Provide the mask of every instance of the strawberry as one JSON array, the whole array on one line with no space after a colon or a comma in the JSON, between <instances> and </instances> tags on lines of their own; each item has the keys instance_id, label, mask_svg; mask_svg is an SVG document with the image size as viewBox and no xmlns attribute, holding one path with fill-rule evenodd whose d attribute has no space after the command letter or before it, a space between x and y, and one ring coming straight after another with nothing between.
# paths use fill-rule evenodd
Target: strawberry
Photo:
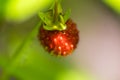
<instances>
[{"instance_id":1,"label":"strawberry","mask_svg":"<svg viewBox=\"0 0 120 80\"><path fill-rule=\"evenodd\" d=\"M39 16L42 21L42 25L40 27L39 31L38 38L43 46L45 47L48 52L53 54L58 55L65 56L71 54L72 52L76 47L78 43L79 39L79 34L78 36L79 31L77 30L76 25L72 20L71 18L70 20L70 10L63 14L62 8L59 1L56 0L55 4L54 4L50 10L43 12L39 12Z\"/></svg>"},{"instance_id":2,"label":"strawberry","mask_svg":"<svg viewBox=\"0 0 120 80\"><path fill-rule=\"evenodd\" d=\"M78 43L79 39L79 34L78 36L79 31L77 30L76 25L71 19L68 19L66 23L65 23L67 27L66 29L61 31L57 30L51 30L53 31L47 30L46 31L43 27L43 25L40 27L38 37L41 43L46 49L49 53L54 53L52 54L64 56L71 54L72 52L76 47Z\"/></svg>"}]
</instances>

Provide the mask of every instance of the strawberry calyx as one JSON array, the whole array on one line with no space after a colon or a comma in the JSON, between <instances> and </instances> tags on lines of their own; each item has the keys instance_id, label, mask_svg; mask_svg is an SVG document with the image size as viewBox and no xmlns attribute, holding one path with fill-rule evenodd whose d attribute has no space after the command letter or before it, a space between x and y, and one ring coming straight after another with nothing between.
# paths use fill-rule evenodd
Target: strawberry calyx
<instances>
[{"instance_id":1,"label":"strawberry calyx","mask_svg":"<svg viewBox=\"0 0 120 80\"><path fill-rule=\"evenodd\" d=\"M51 30L57 30L61 31L66 29L66 27L67 27L65 23L66 23L66 21L70 18L70 14L71 12L69 9L67 12L66 11L64 15L63 12L60 2L61 1L56 0L52 7L48 10L43 12L39 12L39 16L43 23L44 24L42 24L44 29L49 30L53 31Z\"/></svg>"}]
</instances>

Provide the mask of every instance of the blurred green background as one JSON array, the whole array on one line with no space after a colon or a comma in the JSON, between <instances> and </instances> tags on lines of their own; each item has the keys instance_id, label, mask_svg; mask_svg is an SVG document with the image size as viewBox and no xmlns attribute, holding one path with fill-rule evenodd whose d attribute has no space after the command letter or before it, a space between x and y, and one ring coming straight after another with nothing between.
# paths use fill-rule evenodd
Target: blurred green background
<instances>
[{"instance_id":1,"label":"blurred green background","mask_svg":"<svg viewBox=\"0 0 120 80\"><path fill-rule=\"evenodd\" d=\"M77 49L74 51L72 55L65 57L60 57L52 56L44 50L42 46L40 44L37 38L37 32L39 28L35 26L41 21L37 15L38 11L44 11L49 9L50 7L54 2L54 0L0 0L0 80L93 80L93 78L92 73L89 73L89 72L85 66L81 65L84 64L84 60L80 54L84 53L85 52L80 53L79 51L83 42L82 39L80 42ZM88 26L86 30L83 26L90 25L96 23L95 21L100 19L102 20L101 16L105 16L110 13L110 15L111 15L118 19L120 12L120 1L116 2L116 3L112 1L108 0L98 1L100 0L63 0L62 3L64 11L70 8L72 11L71 18L78 24L78 28L80 31L80 38L85 38L84 36L90 31L87 31L94 28L89 27ZM112 8L114 12L115 10L115 14L112 14L112 10L108 10ZM109 8L105 7L104 4L111 7ZM90 20L94 22L89 23Z\"/></svg>"}]
</instances>

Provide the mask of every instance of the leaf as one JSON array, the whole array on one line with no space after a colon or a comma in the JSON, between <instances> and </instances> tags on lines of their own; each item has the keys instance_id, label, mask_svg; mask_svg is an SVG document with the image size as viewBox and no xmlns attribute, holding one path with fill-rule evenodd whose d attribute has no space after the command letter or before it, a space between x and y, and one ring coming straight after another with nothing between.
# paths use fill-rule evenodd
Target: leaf
<instances>
[{"instance_id":1,"label":"leaf","mask_svg":"<svg viewBox=\"0 0 120 80\"><path fill-rule=\"evenodd\" d=\"M64 20L65 22L69 19L71 14L71 10L69 8L69 10L65 12L64 16Z\"/></svg>"},{"instance_id":2,"label":"leaf","mask_svg":"<svg viewBox=\"0 0 120 80\"><path fill-rule=\"evenodd\" d=\"M6 1L6 2L3 7L1 7L1 3L0 5L0 9L1 8L5 9L3 10L4 12L4 17L8 19L9 20L16 21L14 22L19 21L17 22L21 21L20 22L28 19L33 16L37 13L39 12L37 11L43 11L41 12L48 10L50 6L54 3L54 0L0 0L1 1ZM1 12L1 9L0 10Z\"/></svg>"}]
</instances>

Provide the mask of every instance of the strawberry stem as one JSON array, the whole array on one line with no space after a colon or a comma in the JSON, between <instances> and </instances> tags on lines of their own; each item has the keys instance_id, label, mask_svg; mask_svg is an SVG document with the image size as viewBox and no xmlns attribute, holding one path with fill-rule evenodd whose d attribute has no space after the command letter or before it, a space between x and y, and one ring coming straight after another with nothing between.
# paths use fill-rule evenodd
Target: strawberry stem
<instances>
[{"instance_id":1,"label":"strawberry stem","mask_svg":"<svg viewBox=\"0 0 120 80\"><path fill-rule=\"evenodd\" d=\"M54 13L52 14L54 14L54 18L52 19L54 19L53 22L54 23L58 22L57 21L58 15L58 1L57 0L55 1L54 10L53 9Z\"/></svg>"}]
</instances>

